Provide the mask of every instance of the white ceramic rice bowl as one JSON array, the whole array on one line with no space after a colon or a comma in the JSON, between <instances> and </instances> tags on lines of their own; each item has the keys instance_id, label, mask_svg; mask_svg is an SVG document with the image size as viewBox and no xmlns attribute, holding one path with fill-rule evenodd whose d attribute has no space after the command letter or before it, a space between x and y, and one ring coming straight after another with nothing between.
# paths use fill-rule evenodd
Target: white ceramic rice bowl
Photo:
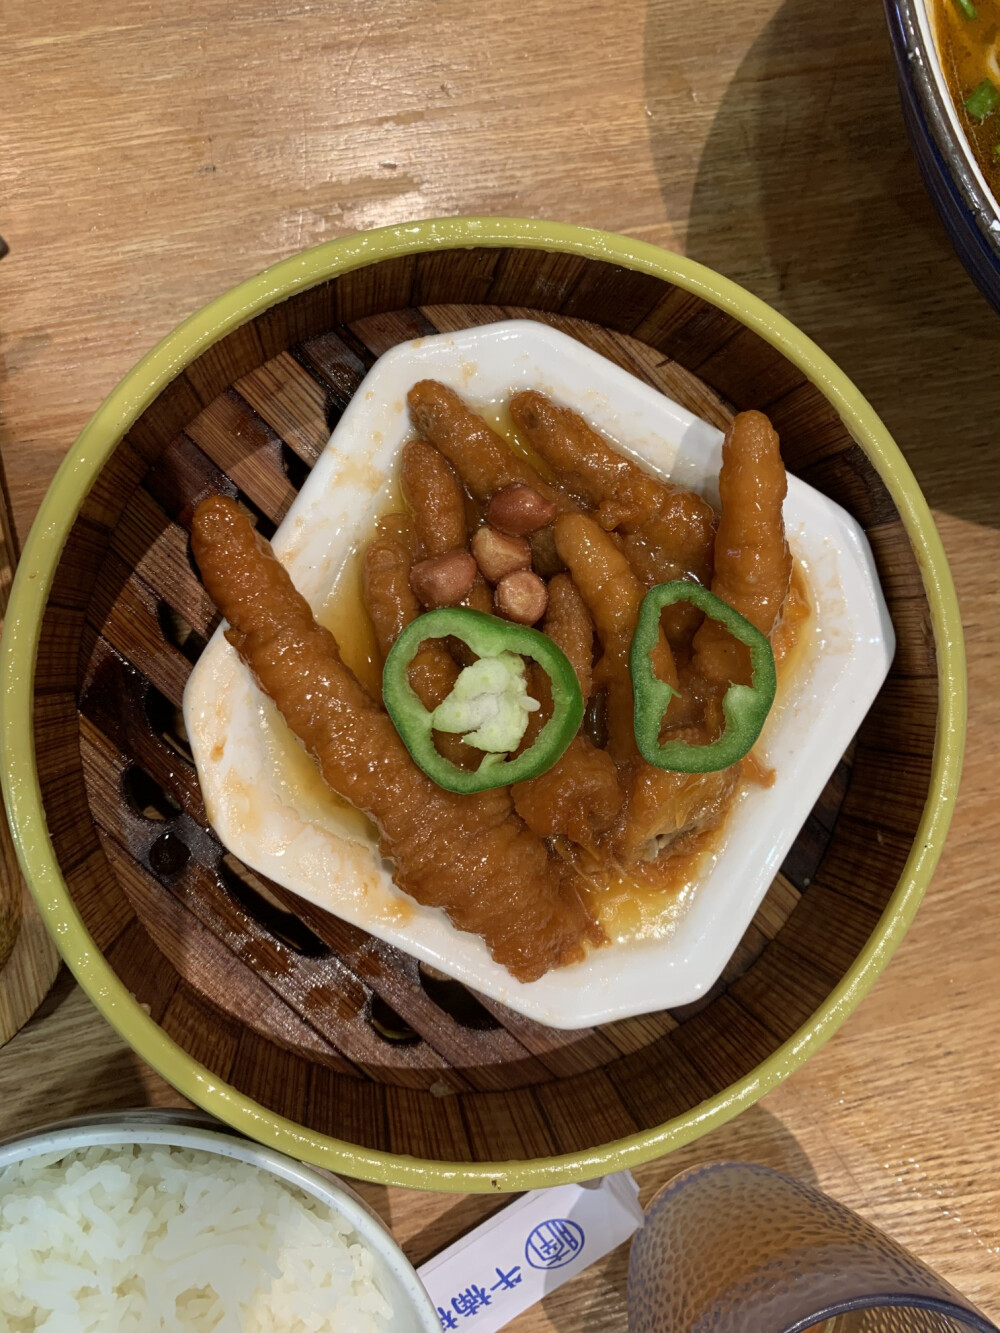
<instances>
[{"instance_id":1,"label":"white ceramic rice bowl","mask_svg":"<svg viewBox=\"0 0 1000 1333\"><path fill-rule=\"evenodd\" d=\"M376 1214L348 1187L332 1175L304 1165L272 1149L250 1141L198 1111L144 1109L79 1117L15 1137L0 1146L0 1170L22 1161L55 1152L75 1153L96 1146L162 1146L201 1151L250 1164L303 1191L343 1217L374 1257L376 1283L394 1309L388 1333L439 1333L440 1322L428 1295L413 1268Z\"/></svg>"}]
</instances>

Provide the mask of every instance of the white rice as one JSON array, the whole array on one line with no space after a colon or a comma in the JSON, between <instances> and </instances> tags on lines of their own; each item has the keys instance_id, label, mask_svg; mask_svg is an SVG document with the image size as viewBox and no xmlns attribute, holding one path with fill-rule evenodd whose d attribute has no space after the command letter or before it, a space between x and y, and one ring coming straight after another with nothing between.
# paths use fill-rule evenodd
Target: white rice
<instances>
[{"instance_id":1,"label":"white rice","mask_svg":"<svg viewBox=\"0 0 1000 1333\"><path fill-rule=\"evenodd\" d=\"M373 1254L338 1213L262 1169L206 1152L173 1148L112 1146L34 1157L0 1170L0 1333L149 1333L153 1330L190 1330L234 1333L384 1333L393 1312L374 1281Z\"/></svg>"}]
</instances>

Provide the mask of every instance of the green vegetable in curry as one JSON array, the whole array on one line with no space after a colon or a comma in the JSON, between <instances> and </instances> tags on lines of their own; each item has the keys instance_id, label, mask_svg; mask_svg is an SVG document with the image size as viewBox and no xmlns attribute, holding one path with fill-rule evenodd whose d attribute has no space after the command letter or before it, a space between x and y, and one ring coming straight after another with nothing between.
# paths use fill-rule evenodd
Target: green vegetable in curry
<instances>
[{"instance_id":1,"label":"green vegetable in curry","mask_svg":"<svg viewBox=\"0 0 1000 1333\"><path fill-rule=\"evenodd\" d=\"M1000 0L934 0L935 33L941 62L956 109L976 158L994 193L1000 196L1000 110Z\"/></svg>"}]
</instances>

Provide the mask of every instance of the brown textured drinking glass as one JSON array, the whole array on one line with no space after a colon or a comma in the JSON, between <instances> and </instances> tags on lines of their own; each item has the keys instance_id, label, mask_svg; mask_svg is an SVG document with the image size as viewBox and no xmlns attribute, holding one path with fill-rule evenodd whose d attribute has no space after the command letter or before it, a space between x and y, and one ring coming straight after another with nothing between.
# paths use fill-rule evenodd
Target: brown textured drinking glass
<instances>
[{"instance_id":1,"label":"brown textured drinking glass","mask_svg":"<svg viewBox=\"0 0 1000 1333\"><path fill-rule=\"evenodd\" d=\"M844 1206L814 1188L764 1166L742 1163L722 1163L692 1169L677 1177L656 1196L632 1245L628 1279L628 1326L631 1333L875 1333L998 1333L997 1327L959 1293L912 1254Z\"/></svg>"}]
</instances>

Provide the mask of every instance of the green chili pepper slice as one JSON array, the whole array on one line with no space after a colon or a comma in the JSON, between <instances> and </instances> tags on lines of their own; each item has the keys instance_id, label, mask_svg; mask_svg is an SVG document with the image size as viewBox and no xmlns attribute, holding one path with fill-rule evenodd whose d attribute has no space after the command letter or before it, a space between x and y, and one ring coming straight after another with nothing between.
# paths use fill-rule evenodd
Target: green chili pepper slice
<instances>
[{"instance_id":1,"label":"green chili pepper slice","mask_svg":"<svg viewBox=\"0 0 1000 1333\"><path fill-rule=\"evenodd\" d=\"M1000 104L1000 91L989 78L984 78L975 88L967 98L964 104L965 108L971 116L981 121L993 113Z\"/></svg>"},{"instance_id":2,"label":"green chili pepper slice","mask_svg":"<svg viewBox=\"0 0 1000 1333\"><path fill-rule=\"evenodd\" d=\"M462 608L443 608L425 613L405 627L388 654L383 671L383 704L414 761L439 787L461 794L469 794L530 779L548 770L563 753L579 729L585 707L575 670L558 646L542 632L478 611ZM439 753L433 740L433 713L424 706L409 683L408 669L423 642L451 636L464 642L480 659L497 659L507 653L529 658L538 663L550 678L553 712L530 748L512 759L501 753L487 753L477 770L463 770Z\"/></svg>"},{"instance_id":3,"label":"green chili pepper slice","mask_svg":"<svg viewBox=\"0 0 1000 1333\"><path fill-rule=\"evenodd\" d=\"M700 584L680 580L653 587L643 600L630 649L630 669L633 689L635 738L641 755L652 765L674 771L698 773L715 771L730 767L750 751L761 731L776 694L776 669L769 639L734 609ZM678 740L658 741L662 722L675 689L655 676L650 656L657 643L662 608L685 600L722 625L751 651L752 685L731 684L721 702L726 726L716 741L700 745Z\"/></svg>"},{"instance_id":4,"label":"green chili pepper slice","mask_svg":"<svg viewBox=\"0 0 1000 1333\"><path fill-rule=\"evenodd\" d=\"M975 20L979 17L977 8L971 0L955 0L956 7L965 18Z\"/></svg>"}]
</instances>

